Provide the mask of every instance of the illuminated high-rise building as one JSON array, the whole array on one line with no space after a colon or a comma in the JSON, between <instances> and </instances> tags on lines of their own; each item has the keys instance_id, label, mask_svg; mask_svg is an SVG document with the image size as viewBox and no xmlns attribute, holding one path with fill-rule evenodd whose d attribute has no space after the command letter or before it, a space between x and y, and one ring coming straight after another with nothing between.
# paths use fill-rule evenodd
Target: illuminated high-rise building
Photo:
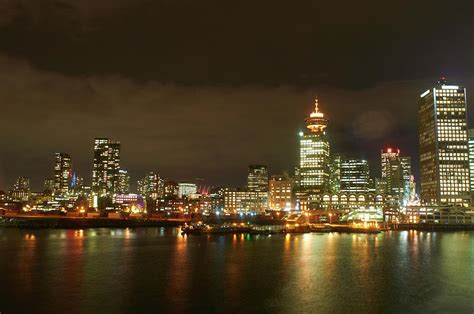
<instances>
[{"instance_id":1,"label":"illuminated high-rise building","mask_svg":"<svg viewBox=\"0 0 474 314\"><path fill-rule=\"evenodd\" d=\"M247 186L248 190L253 191L261 192L268 191L268 177L267 166L263 165L250 165L248 169Z\"/></svg>"},{"instance_id":2,"label":"illuminated high-rise building","mask_svg":"<svg viewBox=\"0 0 474 314\"><path fill-rule=\"evenodd\" d=\"M92 182L92 188L94 193L99 197L106 196L111 196L115 193L117 193L120 165L120 142L114 141L107 138L96 138L94 142L94 158Z\"/></svg>"},{"instance_id":3,"label":"illuminated high-rise building","mask_svg":"<svg viewBox=\"0 0 474 314\"><path fill-rule=\"evenodd\" d=\"M308 130L300 133L300 178L298 196L298 202L301 210L309 209L313 207L311 204L315 197L325 192L329 189L329 181L330 145L325 132L328 122L323 113L319 111L318 102L318 98L315 101L315 108L308 118L305 119L305 124Z\"/></svg>"},{"instance_id":4,"label":"illuminated high-rise building","mask_svg":"<svg viewBox=\"0 0 474 314\"><path fill-rule=\"evenodd\" d=\"M130 177L127 171L127 170L120 169L119 171L117 191L118 194L129 194L130 192Z\"/></svg>"},{"instance_id":5,"label":"illuminated high-rise building","mask_svg":"<svg viewBox=\"0 0 474 314\"><path fill-rule=\"evenodd\" d=\"M157 174L153 172L149 172L145 177L137 182L138 193L144 196L148 199L152 199L155 200L163 196L164 193L163 188L164 183L162 178Z\"/></svg>"},{"instance_id":6,"label":"illuminated high-rise building","mask_svg":"<svg viewBox=\"0 0 474 314\"><path fill-rule=\"evenodd\" d=\"M367 193L369 190L370 177L369 176L369 165L367 160L357 159L344 159L341 161L340 174L340 192L347 193Z\"/></svg>"},{"instance_id":7,"label":"illuminated high-rise building","mask_svg":"<svg viewBox=\"0 0 474 314\"><path fill-rule=\"evenodd\" d=\"M411 164L411 159L412 158L400 155L400 149L386 148L381 151L381 165L382 181L384 185L384 193L387 195L391 195L396 202L400 205L406 204L409 195L409 185L412 179Z\"/></svg>"},{"instance_id":8,"label":"illuminated high-rise building","mask_svg":"<svg viewBox=\"0 0 474 314\"><path fill-rule=\"evenodd\" d=\"M474 129L469 129L468 132L468 139L469 159L470 179L471 202L471 204L474 204Z\"/></svg>"},{"instance_id":9,"label":"illuminated high-rise building","mask_svg":"<svg viewBox=\"0 0 474 314\"><path fill-rule=\"evenodd\" d=\"M55 156L54 180L54 191L56 194L63 195L69 193L70 189L70 181L72 173L71 170L72 167L71 158L68 154L64 153L56 153Z\"/></svg>"},{"instance_id":10,"label":"illuminated high-rise building","mask_svg":"<svg viewBox=\"0 0 474 314\"><path fill-rule=\"evenodd\" d=\"M419 101L419 126L421 201L423 204L442 205L453 205L468 206L470 201L469 154L467 134L466 91L463 87L446 84L446 80L442 78L437 85L421 94Z\"/></svg>"},{"instance_id":11,"label":"illuminated high-rise building","mask_svg":"<svg viewBox=\"0 0 474 314\"><path fill-rule=\"evenodd\" d=\"M329 179L329 192L332 193L339 193L341 190L341 165L342 159L341 155L336 155L331 158L331 160L329 166L329 174L330 172Z\"/></svg>"}]
</instances>

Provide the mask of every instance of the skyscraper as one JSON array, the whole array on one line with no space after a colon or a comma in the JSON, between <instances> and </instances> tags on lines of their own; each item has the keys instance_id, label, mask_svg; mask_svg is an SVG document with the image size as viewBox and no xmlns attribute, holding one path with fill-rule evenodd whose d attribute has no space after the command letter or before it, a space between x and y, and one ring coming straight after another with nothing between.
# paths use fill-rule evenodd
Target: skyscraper
<instances>
[{"instance_id":1,"label":"skyscraper","mask_svg":"<svg viewBox=\"0 0 474 314\"><path fill-rule=\"evenodd\" d=\"M339 193L341 190L341 165L342 159L341 155L334 155L331 159L329 167L330 172L329 173L329 192L332 193Z\"/></svg>"},{"instance_id":2,"label":"skyscraper","mask_svg":"<svg viewBox=\"0 0 474 314\"><path fill-rule=\"evenodd\" d=\"M437 85L421 94L419 101L419 125L421 200L423 204L444 205L455 205L468 206L470 200L469 155L467 135L466 92L465 88L458 86L446 84L446 80L442 78Z\"/></svg>"},{"instance_id":3,"label":"skyscraper","mask_svg":"<svg viewBox=\"0 0 474 314\"><path fill-rule=\"evenodd\" d=\"M248 189L248 190L252 191L263 192L268 191L268 177L267 166L263 165L250 165L248 169L247 185Z\"/></svg>"},{"instance_id":4,"label":"skyscraper","mask_svg":"<svg viewBox=\"0 0 474 314\"><path fill-rule=\"evenodd\" d=\"M157 174L153 172L149 172L145 177L137 182L138 193L142 195L146 198L155 200L164 195L163 186L163 179Z\"/></svg>"},{"instance_id":5,"label":"skyscraper","mask_svg":"<svg viewBox=\"0 0 474 314\"><path fill-rule=\"evenodd\" d=\"M469 129L468 132L468 139L469 159L470 179L471 202L471 204L474 204L474 129Z\"/></svg>"},{"instance_id":6,"label":"skyscraper","mask_svg":"<svg viewBox=\"0 0 474 314\"><path fill-rule=\"evenodd\" d=\"M71 162L71 158L68 154L64 153L55 153L54 184L54 189L56 194L63 195L69 193L70 189L70 178L72 174L71 171L72 164Z\"/></svg>"},{"instance_id":7,"label":"skyscraper","mask_svg":"<svg viewBox=\"0 0 474 314\"><path fill-rule=\"evenodd\" d=\"M120 194L129 194L130 192L130 177L127 171L127 170L120 169L119 171L118 180L117 193Z\"/></svg>"},{"instance_id":8,"label":"skyscraper","mask_svg":"<svg viewBox=\"0 0 474 314\"><path fill-rule=\"evenodd\" d=\"M268 177L267 166L263 165L250 165L248 169L247 186L247 191L252 192L248 194L248 198L243 201L248 203L248 207L259 212L266 210L268 207Z\"/></svg>"},{"instance_id":9,"label":"skyscraper","mask_svg":"<svg viewBox=\"0 0 474 314\"><path fill-rule=\"evenodd\" d=\"M340 172L341 177L340 182L341 186L340 191L346 193L365 193L369 191L369 165L367 160L357 159L343 159L341 163Z\"/></svg>"},{"instance_id":10,"label":"skyscraper","mask_svg":"<svg viewBox=\"0 0 474 314\"><path fill-rule=\"evenodd\" d=\"M381 165L382 179L384 186L385 194L392 196L399 205L407 204L409 185L412 179L411 164L411 157L400 156L400 149L386 148L381 151Z\"/></svg>"},{"instance_id":11,"label":"skyscraper","mask_svg":"<svg viewBox=\"0 0 474 314\"><path fill-rule=\"evenodd\" d=\"M92 189L95 194L100 197L105 196L111 196L117 192L120 166L120 142L114 141L107 138L96 138L94 142L94 158L92 182Z\"/></svg>"},{"instance_id":12,"label":"skyscraper","mask_svg":"<svg viewBox=\"0 0 474 314\"><path fill-rule=\"evenodd\" d=\"M325 118L323 113L319 111L318 104L318 98L315 101L315 109L305 121L308 131L300 133L300 190L298 193L299 202L302 210L307 209L312 206L310 204L313 197L329 190L329 179L330 145L326 136L325 130L329 121Z\"/></svg>"}]
</instances>

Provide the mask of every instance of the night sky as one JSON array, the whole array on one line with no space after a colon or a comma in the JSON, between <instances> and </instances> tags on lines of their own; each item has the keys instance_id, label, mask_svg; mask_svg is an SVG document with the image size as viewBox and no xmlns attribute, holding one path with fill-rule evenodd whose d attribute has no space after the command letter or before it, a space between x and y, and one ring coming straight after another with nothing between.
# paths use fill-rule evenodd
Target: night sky
<instances>
[{"instance_id":1,"label":"night sky","mask_svg":"<svg viewBox=\"0 0 474 314\"><path fill-rule=\"evenodd\" d=\"M304 118L313 110L313 98L318 95L321 109L330 119L329 133L333 151L370 159L373 175L379 176L379 150L386 145L397 146L417 164L417 102L419 95L444 74L452 84L464 85L468 92L470 124L474 121L473 99L474 85L474 6L472 1L323 1L242 0L238 1L178 0L0 0L0 110L1 120L0 189L10 189L18 175L31 177L33 190L41 189L44 178L53 176L54 152L68 152L73 159L74 169L91 184L93 137L110 137L122 142L122 167L130 172L133 184L148 171L155 171L165 177L180 180L205 179L205 184L237 186L244 184L248 163L268 164L270 173L292 172L298 158L298 133L304 126Z\"/></svg>"}]
</instances>

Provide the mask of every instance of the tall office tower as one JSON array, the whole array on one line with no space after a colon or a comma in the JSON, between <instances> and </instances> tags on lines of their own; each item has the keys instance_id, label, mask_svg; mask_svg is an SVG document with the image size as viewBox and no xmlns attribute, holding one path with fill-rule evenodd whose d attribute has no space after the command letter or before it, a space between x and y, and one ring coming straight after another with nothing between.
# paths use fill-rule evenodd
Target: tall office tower
<instances>
[{"instance_id":1,"label":"tall office tower","mask_svg":"<svg viewBox=\"0 0 474 314\"><path fill-rule=\"evenodd\" d=\"M250 165L248 169L247 188L248 191L251 192L246 200L248 208L257 212L262 212L268 209L268 176L267 167L264 165Z\"/></svg>"},{"instance_id":2,"label":"tall office tower","mask_svg":"<svg viewBox=\"0 0 474 314\"><path fill-rule=\"evenodd\" d=\"M272 175L269 181L269 208L272 210L291 210L293 207L293 181L286 176L280 175Z\"/></svg>"},{"instance_id":3,"label":"tall office tower","mask_svg":"<svg viewBox=\"0 0 474 314\"><path fill-rule=\"evenodd\" d=\"M392 180L390 178L391 172L390 161L397 160L400 154L400 150L398 149L387 148L381 150L381 178L385 183L385 193L386 193L390 194L391 188L388 182Z\"/></svg>"},{"instance_id":4,"label":"tall office tower","mask_svg":"<svg viewBox=\"0 0 474 314\"><path fill-rule=\"evenodd\" d=\"M105 138L96 138L94 142L94 159L92 183L93 192L99 197L106 196L110 196L117 192L116 190L118 185L119 172L120 168L120 142L115 141Z\"/></svg>"},{"instance_id":5,"label":"tall office tower","mask_svg":"<svg viewBox=\"0 0 474 314\"><path fill-rule=\"evenodd\" d=\"M300 133L300 187L297 193L299 206L299 209L304 210L314 207L311 204L315 197L329 190L329 179L330 145L325 132L328 122L323 113L319 111L318 104L318 98L315 101L315 108L308 118L305 119L305 124L308 130Z\"/></svg>"},{"instance_id":6,"label":"tall office tower","mask_svg":"<svg viewBox=\"0 0 474 314\"><path fill-rule=\"evenodd\" d=\"M159 175L153 172L149 172L145 177L137 182L138 189L138 193L144 196L148 199L152 199L155 200L162 196L163 194L162 190L163 182Z\"/></svg>"},{"instance_id":7,"label":"tall office tower","mask_svg":"<svg viewBox=\"0 0 474 314\"><path fill-rule=\"evenodd\" d=\"M355 159L343 159L341 163L341 169L340 167L341 175L341 187L340 191L346 193L365 193L369 191L369 165L367 160Z\"/></svg>"},{"instance_id":8,"label":"tall office tower","mask_svg":"<svg viewBox=\"0 0 474 314\"><path fill-rule=\"evenodd\" d=\"M400 150L398 149L387 148L381 151L381 164L382 180L385 187L385 194L393 196L398 202L401 205L406 203L408 195L408 189L412 174L411 169L411 158L409 157L400 156Z\"/></svg>"},{"instance_id":9,"label":"tall office tower","mask_svg":"<svg viewBox=\"0 0 474 314\"><path fill-rule=\"evenodd\" d=\"M470 179L471 202L471 204L474 204L474 129L469 129L468 132L468 139L469 159Z\"/></svg>"},{"instance_id":10,"label":"tall office tower","mask_svg":"<svg viewBox=\"0 0 474 314\"><path fill-rule=\"evenodd\" d=\"M248 169L248 171L247 186L249 191L253 191L262 192L268 191L268 176L267 167L264 165L250 165Z\"/></svg>"},{"instance_id":11,"label":"tall office tower","mask_svg":"<svg viewBox=\"0 0 474 314\"><path fill-rule=\"evenodd\" d=\"M469 154L467 134L466 93L465 88L446 84L446 80L442 78L437 85L421 94L419 101L419 126L421 201L423 204L442 205L453 205L468 206L470 201Z\"/></svg>"},{"instance_id":12,"label":"tall office tower","mask_svg":"<svg viewBox=\"0 0 474 314\"><path fill-rule=\"evenodd\" d=\"M120 169L119 172L117 186L117 194L129 194L130 192L130 177L127 171L127 170Z\"/></svg>"},{"instance_id":13,"label":"tall office tower","mask_svg":"<svg viewBox=\"0 0 474 314\"><path fill-rule=\"evenodd\" d=\"M69 193L70 187L70 181L72 173L71 170L72 167L71 158L68 154L64 153L56 153L55 156L54 181L55 193L61 195Z\"/></svg>"},{"instance_id":14,"label":"tall office tower","mask_svg":"<svg viewBox=\"0 0 474 314\"><path fill-rule=\"evenodd\" d=\"M336 155L332 157L332 158L329 165L329 192L332 193L339 193L341 190L341 166L342 158L340 155Z\"/></svg>"}]
</instances>

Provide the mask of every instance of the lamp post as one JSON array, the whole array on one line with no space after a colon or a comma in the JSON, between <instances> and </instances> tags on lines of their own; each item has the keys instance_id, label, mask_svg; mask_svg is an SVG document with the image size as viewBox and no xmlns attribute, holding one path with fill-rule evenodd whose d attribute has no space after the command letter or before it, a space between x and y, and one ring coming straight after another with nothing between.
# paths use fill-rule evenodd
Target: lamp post
<instances>
[{"instance_id":1,"label":"lamp post","mask_svg":"<svg viewBox=\"0 0 474 314\"><path fill-rule=\"evenodd\" d=\"M329 213L329 221L330 219L329 223L332 224L332 213Z\"/></svg>"}]
</instances>

